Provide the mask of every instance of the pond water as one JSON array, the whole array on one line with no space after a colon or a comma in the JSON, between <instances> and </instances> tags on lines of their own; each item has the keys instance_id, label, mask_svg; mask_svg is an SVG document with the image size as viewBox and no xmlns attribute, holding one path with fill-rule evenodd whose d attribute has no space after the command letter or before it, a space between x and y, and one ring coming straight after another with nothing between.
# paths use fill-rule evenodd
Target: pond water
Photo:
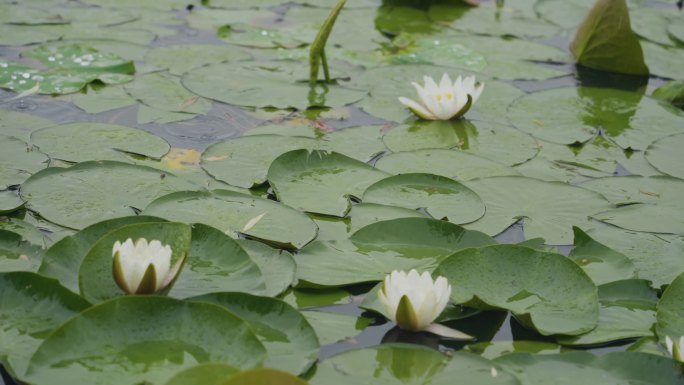
<instances>
[{"instance_id":1,"label":"pond water","mask_svg":"<svg viewBox=\"0 0 684 385\"><path fill-rule=\"evenodd\" d=\"M674 1L603 1L611 12L630 12L634 43L640 46L651 76L632 76L575 66L569 46L595 1L586 0L481 1L478 7L457 1L347 0L325 48L333 82L309 87L309 46L336 1L224 0L151 2L86 0L0 1L0 298L0 318L2 363L30 384L71 383L77 378L100 384L99 371L133 382L168 384L172 374L212 360L248 370L258 361L322 385L382 378L399 383L439 382L465 364L479 383L545 384L553 373L536 372L531 366L551 359L573 380L585 374L588 382L609 376L620 384L647 378L656 383L684 383L664 348L665 337L684 335L680 297L684 291L684 160L678 144L684 144L684 112L651 96L657 88L684 77L684 17ZM477 338L467 342L400 330L383 317L375 286L392 269L436 270L451 281L454 301L438 320ZM111 278L111 242L118 237L154 235L190 253L183 271L169 293L175 301L126 299ZM464 119L426 122L415 117L397 98L417 98L411 82L422 83L424 74L438 79L443 75L475 75L486 87ZM235 349L208 347L212 332L225 338L236 329L220 326L218 309L236 314L253 330ZM116 329L147 307L158 309L159 330ZM203 326L168 336L164 317L188 319ZM390 343L421 345L442 353L436 356ZM448 355L467 361L479 354L473 363L436 364ZM590 41L598 46L611 35L599 29ZM606 46L620 63L628 48ZM178 351L144 361L138 354ZM92 327L92 322L114 325L108 333ZM668 369L651 378L643 374L656 368ZM10 374L2 371L4 383L13 384ZM363 365L376 361L377 373ZM175 222L205 224L183 227Z\"/></svg>"}]
</instances>

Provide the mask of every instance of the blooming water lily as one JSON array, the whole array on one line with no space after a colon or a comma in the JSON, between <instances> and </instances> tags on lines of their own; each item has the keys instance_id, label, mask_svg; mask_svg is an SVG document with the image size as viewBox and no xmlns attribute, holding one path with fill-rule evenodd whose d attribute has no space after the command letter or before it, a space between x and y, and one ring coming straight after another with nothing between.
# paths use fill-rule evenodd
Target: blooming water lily
<instances>
[{"instance_id":1,"label":"blooming water lily","mask_svg":"<svg viewBox=\"0 0 684 385\"><path fill-rule=\"evenodd\" d=\"M440 276L434 281L428 272L419 273L414 269L407 273L403 271L394 271L386 276L382 288L378 293L379 299L382 304L387 317L403 329L413 331L426 331L443 336L460 339L472 339L469 335L433 322L442 312L449 301L451 288L446 278Z\"/></svg>"},{"instance_id":2,"label":"blooming water lily","mask_svg":"<svg viewBox=\"0 0 684 385\"><path fill-rule=\"evenodd\" d=\"M684 362L684 358L682 349L684 348L684 336L680 337L679 341L676 343L667 335L665 341L667 350L674 360L680 362Z\"/></svg>"},{"instance_id":3,"label":"blooming water lily","mask_svg":"<svg viewBox=\"0 0 684 385\"><path fill-rule=\"evenodd\" d=\"M168 286L178 273L185 257L180 258L175 265L171 267L172 248L168 245L163 245L159 240L153 240L149 242L144 238L139 239L134 243L131 237L124 242L116 241L113 247L113 275L118 286L128 294L151 294L159 292Z\"/></svg>"},{"instance_id":4,"label":"blooming water lily","mask_svg":"<svg viewBox=\"0 0 684 385\"><path fill-rule=\"evenodd\" d=\"M478 99L484 88L484 84L476 81L474 76L468 76L463 78L459 75L453 83L448 75L445 72L438 86L430 76L424 76L424 87L414 82L412 84L416 89L419 98L419 102L403 97L399 97L399 101L406 106L423 119L432 120L447 120L462 117Z\"/></svg>"}]
</instances>

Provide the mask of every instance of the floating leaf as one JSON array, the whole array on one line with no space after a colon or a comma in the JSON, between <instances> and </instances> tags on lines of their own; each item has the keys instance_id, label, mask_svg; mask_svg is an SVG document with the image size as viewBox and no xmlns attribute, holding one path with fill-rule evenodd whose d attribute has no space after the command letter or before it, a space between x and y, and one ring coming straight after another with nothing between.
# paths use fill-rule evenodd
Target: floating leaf
<instances>
[{"instance_id":1,"label":"floating leaf","mask_svg":"<svg viewBox=\"0 0 684 385\"><path fill-rule=\"evenodd\" d=\"M569 258L576 262L597 285L601 285L620 280L635 278L635 268L633 263L623 254L614 250L594 240L586 233L579 228L573 226L574 238L574 248L570 253Z\"/></svg>"},{"instance_id":2,"label":"floating leaf","mask_svg":"<svg viewBox=\"0 0 684 385\"><path fill-rule=\"evenodd\" d=\"M31 141L42 152L48 155L53 159L57 159L69 162L81 162L91 160L112 160L125 161L130 160L124 154L129 153L158 159L165 155L170 149L169 145L165 140L139 129L129 127L93 122L84 122L59 125L35 131L31 134Z\"/></svg>"},{"instance_id":3,"label":"floating leaf","mask_svg":"<svg viewBox=\"0 0 684 385\"><path fill-rule=\"evenodd\" d=\"M25 271L29 271L33 272L37 271L43 257L43 252L42 248L23 240L21 235L5 230L0 230L0 272Z\"/></svg>"},{"instance_id":4,"label":"floating leaf","mask_svg":"<svg viewBox=\"0 0 684 385\"><path fill-rule=\"evenodd\" d=\"M485 309L494 308L511 310L526 326L533 328L543 335L563 334L568 335L576 335L588 332L596 327L599 313L597 288L588 276L573 262L561 255L513 245L496 245L483 247L466 249L455 253L443 261L434 272L435 276L446 276L453 288L451 297L454 302Z\"/></svg>"},{"instance_id":5,"label":"floating leaf","mask_svg":"<svg viewBox=\"0 0 684 385\"><path fill-rule=\"evenodd\" d=\"M485 212L485 207L478 195L465 186L449 178L431 174L409 173L389 177L381 180L368 187L363 194L363 201L367 203L374 203L415 209L424 208L433 218L445 220L458 224L469 223L481 218Z\"/></svg>"},{"instance_id":6,"label":"floating leaf","mask_svg":"<svg viewBox=\"0 0 684 385\"><path fill-rule=\"evenodd\" d=\"M284 154L275 159L268 170L268 179L270 184L279 200L295 208L314 213L343 217L348 213L351 207L350 196L360 197L368 186L384 178L386 174L362 162L334 152L295 150Z\"/></svg>"},{"instance_id":7,"label":"floating leaf","mask_svg":"<svg viewBox=\"0 0 684 385\"><path fill-rule=\"evenodd\" d=\"M657 318L656 331L661 341L665 341L665 338L669 336L673 341L678 341L680 336L684 336L684 274L679 274L672 282L663 293L661 298L657 306Z\"/></svg>"},{"instance_id":8,"label":"floating leaf","mask_svg":"<svg viewBox=\"0 0 684 385\"><path fill-rule=\"evenodd\" d=\"M5 189L13 185L17 185L22 183L32 174L46 167L48 159L46 155L40 152L21 140L9 137L0 136L0 189Z\"/></svg>"},{"instance_id":9,"label":"floating leaf","mask_svg":"<svg viewBox=\"0 0 684 385\"><path fill-rule=\"evenodd\" d=\"M319 351L319 344L314 330L301 313L281 300L240 293L215 293L192 298L190 301L207 302L222 306L248 323L266 348L267 356L264 362L265 366L295 374L299 374L305 371L316 361Z\"/></svg>"},{"instance_id":10,"label":"floating leaf","mask_svg":"<svg viewBox=\"0 0 684 385\"><path fill-rule=\"evenodd\" d=\"M684 180L684 170L682 154L681 149L684 145L684 134L676 134L656 140L646 150L645 156L649 163L659 171L665 174L667 174Z\"/></svg>"},{"instance_id":11,"label":"floating leaf","mask_svg":"<svg viewBox=\"0 0 684 385\"><path fill-rule=\"evenodd\" d=\"M170 298L153 296L129 296L114 299L92 307L67 321L47 338L32 357L25 377L26 381L37 385L86 381L90 384L101 385L111 383L112 377L123 383L163 383L180 371L200 363L223 363L242 369L252 368L260 365L265 355L265 349L252 332L247 323L226 310L211 304L179 301ZM179 323L179 318L188 321Z\"/></svg>"},{"instance_id":12,"label":"floating leaf","mask_svg":"<svg viewBox=\"0 0 684 385\"><path fill-rule=\"evenodd\" d=\"M12 272L8 273L0 273L0 317L1 321L0 336L3 342L0 352L0 363L15 377L20 377L24 375L30 357L46 336L68 319L89 307L89 303L77 295L68 291L55 280L46 278L33 273L23 272Z\"/></svg>"},{"instance_id":13,"label":"floating leaf","mask_svg":"<svg viewBox=\"0 0 684 385\"><path fill-rule=\"evenodd\" d=\"M38 212L44 218L58 224L71 228L78 229L106 219L132 215L144 208L155 199L174 191L193 189L197 186L170 174L152 168L111 161L92 161L77 164L68 168L49 168L35 174L22 185L21 194L30 209Z\"/></svg>"},{"instance_id":14,"label":"floating leaf","mask_svg":"<svg viewBox=\"0 0 684 385\"><path fill-rule=\"evenodd\" d=\"M188 223L203 223L216 228L234 237L242 230L249 220L259 215L266 213L258 223L244 233L250 236L286 248L300 248L315 238L317 231L316 225L306 215L280 203L271 200L226 190L214 190L210 192L183 191L161 197L148 205L144 211L145 215L156 215L170 220L181 221Z\"/></svg>"}]
</instances>

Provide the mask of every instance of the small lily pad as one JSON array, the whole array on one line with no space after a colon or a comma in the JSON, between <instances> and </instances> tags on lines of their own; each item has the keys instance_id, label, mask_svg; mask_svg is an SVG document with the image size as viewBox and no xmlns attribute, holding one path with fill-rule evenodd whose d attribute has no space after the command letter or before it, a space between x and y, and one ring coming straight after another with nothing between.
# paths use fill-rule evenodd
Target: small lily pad
<instances>
[{"instance_id":1,"label":"small lily pad","mask_svg":"<svg viewBox=\"0 0 684 385\"><path fill-rule=\"evenodd\" d=\"M482 217L485 213L485 207L478 195L465 186L449 178L432 174L409 173L388 177L373 184L366 189L362 198L364 202L389 205L413 209L424 208L433 218L445 220L458 224L470 223Z\"/></svg>"}]
</instances>

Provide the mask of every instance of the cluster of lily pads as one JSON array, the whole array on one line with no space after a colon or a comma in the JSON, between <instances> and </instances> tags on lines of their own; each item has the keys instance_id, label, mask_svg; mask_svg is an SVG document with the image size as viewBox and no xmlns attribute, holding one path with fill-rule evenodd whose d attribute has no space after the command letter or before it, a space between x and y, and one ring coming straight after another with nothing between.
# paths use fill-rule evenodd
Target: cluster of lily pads
<instances>
[{"instance_id":1,"label":"cluster of lily pads","mask_svg":"<svg viewBox=\"0 0 684 385\"><path fill-rule=\"evenodd\" d=\"M231 384L452 383L460 378L470 384L549 384L573 382L664 385L684 383L680 367L684 319L684 201L684 113L675 107L682 97L684 18L674 4L616 0L523 0L474 3L348 0L325 46L331 81L309 84L308 47L336 1L229 0L181 1L40 0L17 2L0 0L0 88L0 150L0 362L11 377L25 384ZM440 79L446 74L469 84L467 119L418 120L404 103L427 119L460 116L466 110L463 98L443 115L397 98L413 96L424 76ZM428 301L400 291L408 285L427 287L430 280L425 271L438 281ZM154 269L129 265L125 258L148 248ZM575 60L590 67L632 74L627 77L573 67ZM574 34L587 19L602 27ZM469 82L473 75L486 84L485 90ZM630 17L631 28L615 21Z\"/></svg>"}]
</instances>

